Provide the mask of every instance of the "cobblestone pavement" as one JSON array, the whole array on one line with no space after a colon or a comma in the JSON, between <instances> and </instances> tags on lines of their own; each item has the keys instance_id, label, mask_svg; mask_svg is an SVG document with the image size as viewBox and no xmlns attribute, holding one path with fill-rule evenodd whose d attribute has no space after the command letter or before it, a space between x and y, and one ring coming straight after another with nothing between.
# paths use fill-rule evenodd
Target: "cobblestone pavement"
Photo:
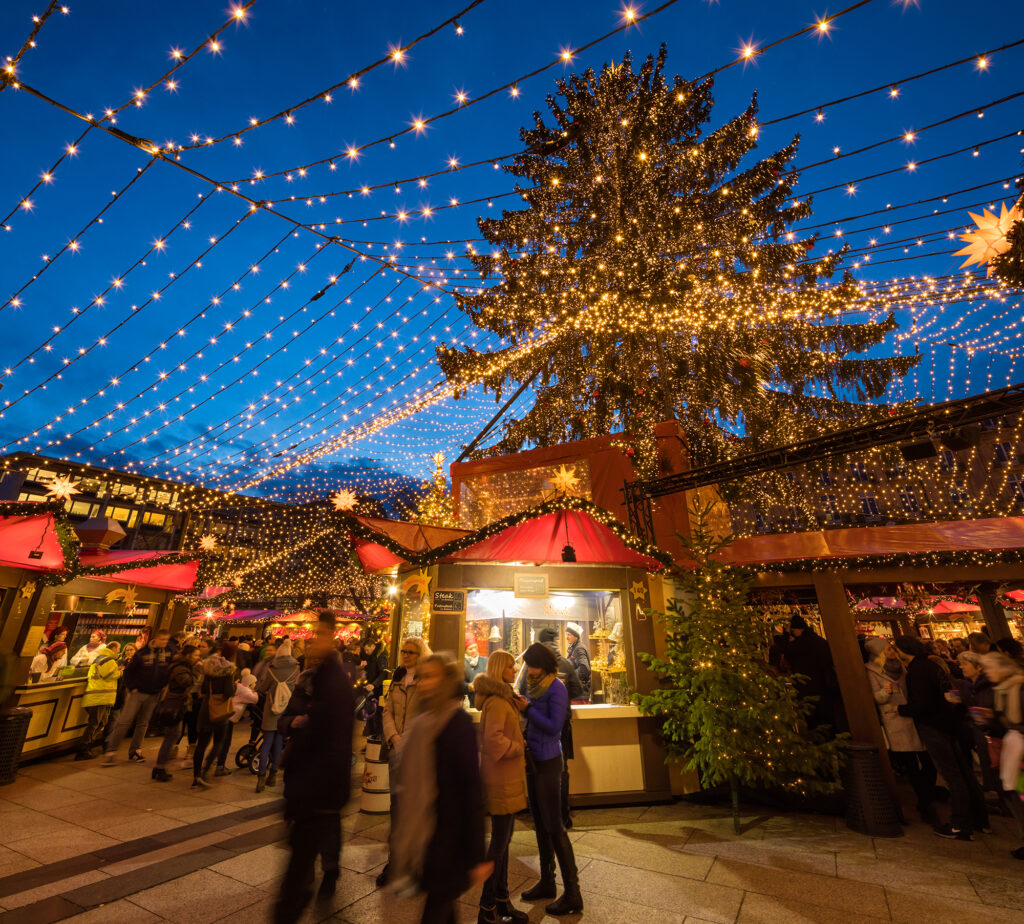
<instances>
[{"instance_id":1,"label":"cobblestone pavement","mask_svg":"<svg viewBox=\"0 0 1024 924\"><path fill-rule=\"evenodd\" d=\"M1024 922L1023 864L1008 855L1019 842L1008 819L993 817L995 832L968 843L941 840L922 824L909 825L902 839L873 838L849 832L841 819L764 810L744 811L742 834L734 835L727 810L682 802L666 805L577 810L572 833L585 903L585 914L567 919L606 924L695 924L702 922L928 922ZM23 767L15 783L0 788L0 924L65 920L105 924L166 921L193 924L218 921L251 924L266 921L287 855L278 793L269 789L259 796L247 770L216 779L210 791L191 792L191 770L175 767L175 780L162 784L149 780L156 747L150 739L144 764L119 763L109 768L64 758ZM418 921L418 904L375 890L374 879L386 859L387 820L359 813L356 785L344 818L343 876L332 904L311 910L304 920L404 924ZM536 845L525 815L513 837L510 883L515 897L537 879ZM458 907L460 923L476 920L476 893L467 893ZM548 921L541 904L517 902L535 922Z\"/></svg>"}]
</instances>

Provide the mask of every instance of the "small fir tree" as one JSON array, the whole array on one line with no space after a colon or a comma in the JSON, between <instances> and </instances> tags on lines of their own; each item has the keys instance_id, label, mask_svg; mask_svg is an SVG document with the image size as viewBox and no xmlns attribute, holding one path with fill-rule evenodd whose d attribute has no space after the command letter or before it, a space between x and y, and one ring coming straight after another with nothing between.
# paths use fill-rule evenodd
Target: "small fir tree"
<instances>
[{"instance_id":1,"label":"small fir tree","mask_svg":"<svg viewBox=\"0 0 1024 924\"><path fill-rule=\"evenodd\" d=\"M440 453L434 455L435 472L430 481L422 482L422 492L416 502L412 517L415 521L423 524L442 527L456 527L458 524L454 513L452 497L443 468L445 457Z\"/></svg>"},{"instance_id":2,"label":"small fir tree","mask_svg":"<svg viewBox=\"0 0 1024 924\"><path fill-rule=\"evenodd\" d=\"M825 429L885 412L864 402L877 397L916 360L882 355L875 349L897 325L893 315L861 320L847 313L859 292L851 276L823 285L839 266L843 253L813 254L817 236L790 230L811 215L811 200L796 195L798 138L759 160L742 164L758 142L756 95L746 110L710 132L713 81L692 82L665 74L665 47L636 71L630 58L558 82L558 95L546 99L552 121L535 112L533 127L520 132L527 149L505 168L516 177L526 207L478 222L489 249L469 254L482 278L498 280L480 294L456 296L459 306L478 326L503 338L503 347L487 352L441 346L437 353L442 369L459 390L476 381L500 395L537 376L537 401L521 416L506 424L500 452L620 432L631 438L641 474L656 475L653 427L660 419L681 419L691 452L707 463L736 452L717 424L728 423L744 431L749 448L817 435ZM512 355L528 340L537 341L531 350Z\"/></svg>"},{"instance_id":3,"label":"small fir tree","mask_svg":"<svg viewBox=\"0 0 1024 924\"><path fill-rule=\"evenodd\" d=\"M739 569L721 562L718 555L732 540L713 536L708 525L711 506L691 510L692 534L681 539L693 562L676 582L680 595L669 602L668 613L663 615L666 639L665 658L642 653L641 657L662 682L662 688L636 698L640 710L659 719L668 756L683 762L686 769L699 771L704 788L727 784L731 793L735 831L739 832L739 788L782 789L800 793L827 792L836 789L840 739L827 740L827 731L808 732L805 720L812 704L798 699L792 676L777 676L768 670L767 651L771 625L747 604L751 582Z\"/></svg>"}]
</instances>

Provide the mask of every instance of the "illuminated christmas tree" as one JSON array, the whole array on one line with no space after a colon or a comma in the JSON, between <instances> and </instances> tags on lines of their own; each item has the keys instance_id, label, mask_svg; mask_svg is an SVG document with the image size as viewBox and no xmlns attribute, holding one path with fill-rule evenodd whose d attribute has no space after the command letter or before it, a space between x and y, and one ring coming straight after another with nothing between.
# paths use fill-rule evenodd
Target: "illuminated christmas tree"
<instances>
[{"instance_id":1,"label":"illuminated christmas tree","mask_svg":"<svg viewBox=\"0 0 1024 924\"><path fill-rule=\"evenodd\" d=\"M798 699L792 676L777 676L769 671L766 654L772 625L748 603L751 581L739 570L715 558L731 541L713 536L708 520L710 506L691 510L692 535L680 538L695 567L685 569L676 580L677 595L661 618L665 633L665 657L641 654L641 658L661 680L661 688L636 698L639 710L660 720L662 738L670 759L680 760L688 770L698 770L705 789L727 784L732 796L734 827L739 831L739 791L742 786L766 790L779 789L799 793L828 792L835 789L841 739L828 739L828 729L807 730L805 721L814 704Z\"/></svg>"},{"instance_id":2,"label":"illuminated christmas tree","mask_svg":"<svg viewBox=\"0 0 1024 924\"><path fill-rule=\"evenodd\" d=\"M423 482L421 493L416 501L415 508L410 514L410 519L423 524L444 527L454 527L458 525L453 508L452 498L443 468L445 458L443 454L437 453L432 458L435 465L435 472L430 481Z\"/></svg>"},{"instance_id":3,"label":"illuminated christmas tree","mask_svg":"<svg viewBox=\"0 0 1024 924\"><path fill-rule=\"evenodd\" d=\"M914 357L863 356L897 326L893 317L846 316L858 292L849 274L830 284L843 254L813 255L817 238L788 230L811 214L811 201L794 195L798 175L792 166L799 139L761 160L740 167L758 139L756 96L745 111L705 134L712 112L712 80L694 83L665 76L665 48L634 71L631 59L558 82L558 96L548 96L551 125L535 112L534 126L520 133L528 149L505 168L517 177L525 208L478 222L491 251L471 254L482 278L497 280L481 294L459 296L459 304L478 326L503 338L501 347L489 352L439 347L439 362L451 381L480 382L500 396L536 376L536 402L524 414L506 423L500 452L617 432L637 438L640 471L654 475L653 425L662 419L681 419L694 454L707 463L733 452L722 426L744 433L751 448L814 435L842 420L860 420L879 411L866 405L914 363ZM536 347L517 359L496 363L493 358L540 334Z\"/></svg>"}]
</instances>

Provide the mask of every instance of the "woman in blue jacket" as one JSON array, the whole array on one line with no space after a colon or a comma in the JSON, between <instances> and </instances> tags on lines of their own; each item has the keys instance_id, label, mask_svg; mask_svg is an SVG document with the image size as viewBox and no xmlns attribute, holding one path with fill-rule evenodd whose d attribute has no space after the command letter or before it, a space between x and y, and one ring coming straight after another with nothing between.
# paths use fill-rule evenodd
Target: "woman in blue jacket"
<instances>
[{"instance_id":1,"label":"woman in blue jacket","mask_svg":"<svg viewBox=\"0 0 1024 924\"><path fill-rule=\"evenodd\" d=\"M516 696L517 704L526 721L525 737L527 752L527 785L530 809L533 816L540 860L541 879L533 888L522 893L525 902L556 897L554 870L557 857L565 891L561 897L546 906L547 913L555 916L582 912L583 906L573 848L562 822L561 781L563 762L561 734L570 705L567 689L557 677L558 663L551 648L536 642L524 652L523 659L527 667L527 697Z\"/></svg>"}]
</instances>

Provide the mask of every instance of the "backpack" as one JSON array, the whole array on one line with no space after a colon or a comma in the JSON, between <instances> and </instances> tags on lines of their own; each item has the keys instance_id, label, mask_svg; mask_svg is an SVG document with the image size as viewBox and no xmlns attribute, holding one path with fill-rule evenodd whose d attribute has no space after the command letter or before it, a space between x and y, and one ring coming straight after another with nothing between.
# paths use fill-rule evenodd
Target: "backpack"
<instances>
[{"instance_id":1,"label":"backpack","mask_svg":"<svg viewBox=\"0 0 1024 924\"><path fill-rule=\"evenodd\" d=\"M294 674L285 681L275 681L275 686L271 702L271 713L274 715L281 715L287 707L290 701L293 692L292 685L298 674L297 669Z\"/></svg>"}]
</instances>

